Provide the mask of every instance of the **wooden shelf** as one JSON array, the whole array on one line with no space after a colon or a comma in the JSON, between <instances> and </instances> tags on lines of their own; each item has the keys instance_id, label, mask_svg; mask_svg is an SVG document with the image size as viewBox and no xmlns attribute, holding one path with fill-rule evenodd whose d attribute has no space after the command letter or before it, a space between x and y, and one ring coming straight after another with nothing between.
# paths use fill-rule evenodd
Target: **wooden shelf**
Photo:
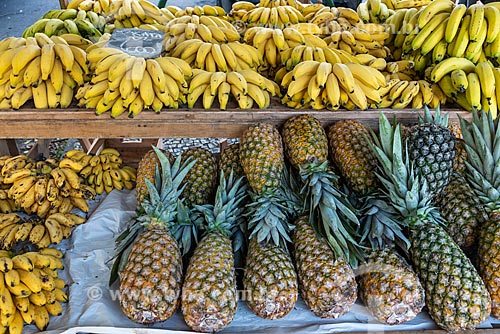
<instances>
[{"instance_id":1,"label":"wooden shelf","mask_svg":"<svg viewBox=\"0 0 500 334\"><path fill-rule=\"evenodd\" d=\"M266 122L279 125L292 116L307 113L315 116L326 126L339 119L356 119L371 127L377 127L379 113L383 112L389 117L396 115L399 121L406 123L415 123L421 112L413 109L401 110L385 109L362 111L330 111L296 110L281 106L274 106L265 110L255 110L247 111L238 109L223 111L209 111L197 109L187 109L165 110L157 114L151 111L144 111L132 119L124 115L112 120L107 113L99 116L95 115L93 110L84 109L44 110L31 109L9 110L0 111L0 137L5 139L26 138L140 138L146 139L183 137L190 138L237 138L249 126L258 122ZM445 109L450 115L450 119L457 120L459 115L466 118L470 117L471 113L455 109Z\"/></svg>"}]
</instances>

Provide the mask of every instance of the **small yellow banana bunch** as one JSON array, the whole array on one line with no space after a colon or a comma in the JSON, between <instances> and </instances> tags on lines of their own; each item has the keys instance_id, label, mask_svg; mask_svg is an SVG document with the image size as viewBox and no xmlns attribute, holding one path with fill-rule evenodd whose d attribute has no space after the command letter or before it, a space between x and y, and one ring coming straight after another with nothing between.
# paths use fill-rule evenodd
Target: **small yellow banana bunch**
<instances>
[{"instance_id":1,"label":"small yellow banana bunch","mask_svg":"<svg viewBox=\"0 0 500 334\"><path fill-rule=\"evenodd\" d=\"M223 72L209 72L201 70L195 70L195 75L191 81L188 92L187 99L187 104L189 108L193 108L200 97L202 97L202 104L204 109L209 109L213 108L213 104L217 98L220 110L226 110L231 94L237 102L240 109L251 109L255 103L259 109L269 108L271 96L280 96L280 88L276 83L266 78L254 70L246 69L246 70Z\"/></svg>"},{"instance_id":2,"label":"small yellow banana bunch","mask_svg":"<svg viewBox=\"0 0 500 334\"><path fill-rule=\"evenodd\" d=\"M8 329L9 333L16 333L21 334L25 325L35 324L39 331L44 331L47 327L51 316L57 316L63 313L62 303L68 302L68 297L64 290L67 285L65 281L58 277L58 271L63 269L64 265L61 259L63 255L61 251L50 248L43 248L38 251L33 251L15 255L5 250L0 251L0 306L1 314L0 321L3 328Z\"/></svg>"},{"instance_id":3,"label":"small yellow banana bunch","mask_svg":"<svg viewBox=\"0 0 500 334\"><path fill-rule=\"evenodd\" d=\"M174 58L181 58L193 68L214 72L220 71L224 72L231 71L237 71L241 69L256 69L261 65L263 60L257 49L250 45L236 41L220 44L200 41L202 40L193 39L184 41L171 50L170 55Z\"/></svg>"},{"instance_id":4,"label":"small yellow banana bunch","mask_svg":"<svg viewBox=\"0 0 500 334\"><path fill-rule=\"evenodd\" d=\"M359 4L357 8L357 12L361 20L366 23L370 22L373 23L384 23L386 20L392 13L394 9L394 5L390 2L394 0L387 0L383 1L379 0L368 0Z\"/></svg>"},{"instance_id":5,"label":"small yellow banana bunch","mask_svg":"<svg viewBox=\"0 0 500 334\"><path fill-rule=\"evenodd\" d=\"M87 55L93 71L93 75L90 82L79 88L75 96L79 101L80 106L95 109L97 116L109 110L113 119L128 111L128 117L134 117L145 109L152 109L156 112L160 112L163 107L177 108L179 102L185 102L185 95L188 85L187 81L192 75L191 66L182 59L170 57L160 57L153 59L131 56L117 49L103 47L105 48L93 48Z\"/></svg>"},{"instance_id":6,"label":"small yellow banana bunch","mask_svg":"<svg viewBox=\"0 0 500 334\"><path fill-rule=\"evenodd\" d=\"M89 211L86 199L91 199L95 194L92 189L81 183L80 178L74 168L66 167L58 167L59 162L54 159L48 159L44 161L33 162L25 155L19 155L0 161L2 175L4 184L11 185L7 192L8 198L13 200L16 207L23 209L30 214L35 214L42 218L48 215L59 212L66 213L71 211L74 206L85 212ZM84 199L82 194L86 194Z\"/></svg>"},{"instance_id":7,"label":"small yellow banana bunch","mask_svg":"<svg viewBox=\"0 0 500 334\"><path fill-rule=\"evenodd\" d=\"M301 11L294 6L286 5L282 5L269 7L259 5L248 10L237 20L243 21L249 27L258 26L278 28L283 28L291 24L295 24L301 22L305 22L305 19ZM237 19L237 15L244 10L240 10L238 11L232 11L233 15L233 20Z\"/></svg>"},{"instance_id":8,"label":"small yellow banana bunch","mask_svg":"<svg viewBox=\"0 0 500 334\"><path fill-rule=\"evenodd\" d=\"M223 18L212 16L200 16L195 15L191 16L184 16L176 18L165 25L164 30L166 34L163 44L165 51L169 52L175 47L184 41L195 39L216 44L224 44L228 42L236 41L240 41L240 35L234 26Z\"/></svg>"},{"instance_id":9,"label":"small yellow banana bunch","mask_svg":"<svg viewBox=\"0 0 500 334\"><path fill-rule=\"evenodd\" d=\"M114 189L120 190L125 189L134 189L134 182L136 178L136 171L134 168L124 165L121 157L119 151L113 148L104 148L98 155L92 156L80 150L69 150L60 162L60 166L66 166L76 165L81 167L78 171L79 176L83 178L88 185L86 188L92 189L92 194L102 194L105 190L108 194ZM86 195L82 193L82 198Z\"/></svg>"},{"instance_id":10,"label":"small yellow banana bunch","mask_svg":"<svg viewBox=\"0 0 500 334\"><path fill-rule=\"evenodd\" d=\"M210 16L223 17L227 15L223 7L210 5L206 5L200 6L197 5L192 7L188 6L182 9L178 7L174 6L167 6L166 8L175 15L175 17L187 16L191 16L196 15L200 17L203 16Z\"/></svg>"},{"instance_id":11,"label":"small yellow banana bunch","mask_svg":"<svg viewBox=\"0 0 500 334\"><path fill-rule=\"evenodd\" d=\"M338 110L342 106L350 111L356 108L364 110L370 105L375 105L381 102L381 96L379 90L386 85L386 79L380 71L372 67L352 62L343 64L337 63L321 62L311 60L301 62L281 78L281 86L287 89L286 95L282 98L282 102L290 107L301 109L305 108Z\"/></svg>"},{"instance_id":12,"label":"small yellow banana bunch","mask_svg":"<svg viewBox=\"0 0 500 334\"><path fill-rule=\"evenodd\" d=\"M10 37L0 41L0 109L21 108L28 100L33 100L36 108L67 108L72 102L75 87L84 83L89 72L85 51L78 46L83 45L88 41L79 36L70 34L49 37L42 33L36 33L34 37L21 38Z\"/></svg>"},{"instance_id":13,"label":"small yellow banana bunch","mask_svg":"<svg viewBox=\"0 0 500 334\"><path fill-rule=\"evenodd\" d=\"M500 68L493 67L489 61L481 62L474 66L464 58L460 60L452 58L448 58L433 68L430 78L434 78L447 97L454 101L466 110L484 110L490 112L495 119L497 113L497 102L500 97Z\"/></svg>"},{"instance_id":14,"label":"small yellow banana bunch","mask_svg":"<svg viewBox=\"0 0 500 334\"><path fill-rule=\"evenodd\" d=\"M109 9L111 0L73 0L68 3L67 9L74 9L78 10L91 11L100 14L105 15L109 15Z\"/></svg>"},{"instance_id":15,"label":"small yellow banana bunch","mask_svg":"<svg viewBox=\"0 0 500 334\"><path fill-rule=\"evenodd\" d=\"M308 61L313 60L318 62L341 63L358 62L356 57L345 51L338 49L334 49L327 46L325 47L305 45L299 45L281 52L281 62L285 67L277 71L284 74L288 71L290 71L297 65L304 61Z\"/></svg>"},{"instance_id":16,"label":"small yellow banana bunch","mask_svg":"<svg viewBox=\"0 0 500 334\"><path fill-rule=\"evenodd\" d=\"M164 24L174 18L174 16L170 11L161 9L151 2L146 0L115 0L109 1L109 5L106 12L108 16L115 18L112 22L115 28L138 27L143 24Z\"/></svg>"},{"instance_id":17,"label":"small yellow banana bunch","mask_svg":"<svg viewBox=\"0 0 500 334\"><path fill-rule=\"evenodd\" d=\"M21 214L11 213L0 214L0 248L7 250L11 249L19 242L28 241L40 248L47 247L51 244L58 244L64 239L69 238L72 232L72 227L85 223L85 218L75 214L69 213L55 213L49 215L44 219L34 216L28 216Z\"/></svg>"}]
</instances>

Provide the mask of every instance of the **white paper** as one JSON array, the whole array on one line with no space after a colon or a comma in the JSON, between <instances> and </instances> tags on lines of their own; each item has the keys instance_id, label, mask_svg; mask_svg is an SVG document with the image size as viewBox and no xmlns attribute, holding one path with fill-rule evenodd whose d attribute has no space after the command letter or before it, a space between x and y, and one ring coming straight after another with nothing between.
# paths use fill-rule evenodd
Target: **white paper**
<instances>
[{"instance_id":1,"label":"white paper","mask_svg":"<svg viewBox=\"0 0 500 334\"><path fill-rule=\"evenodd\" d=\"M96 208L86 223L77 227L69 240L60 245L65 251L65 270L61 274L69 283L69 301L64 307L63 315L51 318L47 334L99 333L114 334L140 334L145 333L160 334L195 333L186 325L179 311L167 321L151 326L145 326L132 322L121 311L118 298L119 290L117 281L110 289L107 285L112 264L110 260L114 253L115 240L129 220L135 216L135 191L113 191L99 203L95 203ZM300 298L294 310L284 318L275 320L264 320L253 314L246 306L245 301L240 301L235 319L222 333L318 333L333 332L412 331L438 328L424 311L413 320L398 326L388 326L378 323L358 301L350 312L339 319L322 319L314 316L308 309ZM499 321L489 319L479 328L491 328L493 324L500 325ZM28 333L37 332L35 326L27 326Z\"/></svg>"}]
</instances>

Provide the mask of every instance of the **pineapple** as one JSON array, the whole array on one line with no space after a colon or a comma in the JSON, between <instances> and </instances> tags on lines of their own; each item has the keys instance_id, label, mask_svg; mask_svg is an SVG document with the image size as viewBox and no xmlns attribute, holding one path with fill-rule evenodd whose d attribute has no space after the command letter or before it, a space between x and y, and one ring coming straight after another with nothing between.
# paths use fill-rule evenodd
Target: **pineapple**
<instances>
[{"instance_id":1,"label":"pineapple","mask_svg":"<svg viewBox=\"0 0 500 334\"><path fill-rule=\"evenodd\" d=\"M351 265L356 264L358 259L362 259L362 252L355 240L356 230L359 223L344 195L337 188L337 175L333 173L328 163L328 142L325 131L318 120L312 116L305 114L290 118L285 122L282 131L286 154L290 162L300 173L303 185L302 192L310 217L310 221L317 231L321 230L337 258L344 257Z\"/></svg>"},{"instance_id":2,"label":"pineapple","mask_svg":"<svg viewBox=\"0 0 500 334\"><path fill-rule=\"evenodd\" d=\"M240 144L233 144L228 146L222 151L220 159L220 165L219 169L224 172L225 175L230 175L231 171L232 171L235 177L239 177L244 176L244 172L240 162L239 154L240 148Z\"/></svg>"},{"instance_id":3,"label":"pineapple","mask_svg":"<svg viewBox=\"0 0 500 334\"><path fill-rule=\"evenodd\" d=\"M357 121L353 120L341 120L330 126L328 130L328 135L330 147L330 155L333 162L346 181L349 188L359 194L367 194L373 189L377 187L378 181L374 173L377 164L376 160L367 143L368 130L364 125Z\"/></svg>"},{"instance_id":4,"label":"pineapple","mask_svg":"<svg viewBox=\"0 0 500 334\"><path fill-rule=\"evenodd\" d=\"M410 255L425 291L426 304L430 315L437 325L450 332L473 329L482 323L488 317L491 307L491 301L486 287L469 259L439 224L442 220L437 209L431 205L431 199L433 195L427 185L427 180L415 171L417 166L409 160L409 155L403 152L403 144L399 125L392 126L385 116L381 112L379 122L380 139L374 136L374 142L372 146L380 165L380 179L383 184L393 206L402 216L409 228ZM426 137L425 142L436 141Z\"/></svg>"},{"instance_id":5,"label":"pineapple","mask_svg":"<svg viewBox=\"0 0 500 334\"><path fill-rule=\"evenodd\" d=\"M443 191L434 199L434 203L437 207L446 222L446 231L470 258L474 257L477 249L476 245L479 230L484 224L488 218L483 206L471 187L463 176L459 172L455 170L452 175L450 181Z\"/></svg>"},{"instance_id":6,"label":"pineapple","mask_svg":"<svg viewBox=\"0 0 500 334\"><path fill-rule=\"evenodd\" d=\"M456 140L454 135L448 127L448 117L441 114L439 107L436 109L434 117L426 106L424 117L420 119L418 124L410 128L406 137L408 151L411 161L415 164L416 172L426 180L431 196L434 196L442 191L449 181L453 168L456 152Z\"/></svg>"},{"instance_id":7,"label":"pineapple","mask_svg":"<svg viewBox=\"0 0 500 334\"><path fill-rule=\"evenodd\" d=\"M151 149L142 157L138 165L137 171L136 182L136 195L138 206L148 195L148 190L146 186L145 179L147 179L153 182L155 175L155 170L159 163L157 155L153 149ZM172 163L174 159L173 155L167 151L161 151L168 155L170 163Z\"/></svg>"},{"instance_id":8,"label":"pineapple","mask_svg":"<svg viewBox=\"0 0 500 334\"><path fill-rule=\"evenodd\" d=\"M181 295L181 307L184 318L189 327L197 331L208 332L216 332L227 326L234 318L237 308L236 284L233 253L230 236L234 225L239 221L239 217L243 208L241 204L246 194L246 187L241 185L241 179L235 182L231 173L227 181L222 172L214 206L210 204L195 207L205 218L207 232L196 248L190 260L186 273Z\"/></svg>"},{"instance_id":9,"label":"pineapple","mask_svg":"<svg viewBox=\"0 0 500 334\"><path fill-rule=\"evenodd\" d=\"M156 168L155 186L147 179L145 180L150 195L141 202L142 210L134 222L126 238L119 238L124 242L119 247L123 251L130 241L133 241L128 258L124 253L116 260L119 265L124 263L124 267L120 272L120 306L125 315L135 322L146 324L150 324L167 320L176 310L179 304L182 278L182 265L181 252L175 238L170 234L169 230L175 219L181 182L195 162L187 162L181 165L181 157L177 158L172 166L169 162L169 158L158 149L153 148L158 157L161 168Z\"/></svg>"},{"instance_id":10,"label":"pineapple","mask_svg":"<svg viewBox=\"0 0 500 334\"><path fill-rule=\"evenodd\" d=\"M248 293L247 304L256 315L266 319L277 319L285 316L294 308L298 294L297 277L286 243L291 241L289 234L292 228L289 224L286 210L286 206L282 189L282 180L284 168L284 155L281 137L277 129L271 124L259 123L248 128L242 135L240 142L240 161L249 185L251 198L247 214L249 219L248 226L250 233L247 260L243 281L245 289Z\"/></svg>"},{"instance_id":11,"label":"pineapple","mask_svg":"<svg viewBox=\"0 0 500 334\"><path fill-rule=\"evenodd\" d=\"M295 261L300 284L301 295L307 305L316 316L323 318L337 318L350 311L355 302L357 297L357 287L354 273L351 267L344 258L337 258L324 239L317 235L310 223L307 216L303 216L296 220L296 227L293 232L294 256Z\"/></svg>"},{"instance_id":12,"label":"pineapple","mask_svg":"<svg viewBox=\"0 0 500 334\"><path fill-rule=\"evenodd\" d=\"M481 201L488 215L487 220L480 226L478 238L478 254L477 258L479 270L491 296L492 302L492 316L500 319L500 273L497 266L500 261L500 214L499 156L498 156L500 139L499 118L493 120L491 114L483 112L478 113L473 112L472 122L460 119L464 142L468 154L466 176L470 184L476 193L477 198Z\"/></svg>"},{"instance_id":13,"label":"pineapple","mask_svg":"<svg viewBox=\"0 0 500 334\"><path fill-rule=\"evenodd\" d=\"M213 194L216 186L217 178L217 163L215 158L212 153L205 149L199 147L195 147L187 150L182 153L182 161L186 161L188 159L192 159L197 162L189 172L183 182L184 190L180 198L185 198L185 204L189 207L196 205L203 205L209 203L213 200Z\"/></svg>"},{"instance_id":14,"label":"pineapple","mask_svg":"<svg viewBox=\"0 0 500 334\"><path fill-rule=\"evenodd\" d=\"M467 159L467 153L463 141L462 133L460 128L460 124L457 122L450 122L448 126L450 130L454 135L456 139L456 152L455 159L453 163L453 169L460 173L464 173L466 169L465 162Z\"/></svg>"}]
</instances>

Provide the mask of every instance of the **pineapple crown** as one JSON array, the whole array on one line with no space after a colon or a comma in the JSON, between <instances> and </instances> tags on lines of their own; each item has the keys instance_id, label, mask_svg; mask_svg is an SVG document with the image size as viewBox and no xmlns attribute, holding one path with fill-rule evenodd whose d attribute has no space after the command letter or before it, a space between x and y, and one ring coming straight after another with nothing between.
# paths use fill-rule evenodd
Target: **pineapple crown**
<instances>
[{"instance_id":1,"label":"pineapple crown","mask_svg":"<svg viewBox=\"0 0 500 334\"><path fill-rule=\"evenodd\" d=\"M411 243L404 234L402 225L398 219L398 213L393 206L389 205L388 201L382 193L376 191L364 196L359 196L353 191L346 189L345 191L351 203L357 210L360 221L360 244L369 246L373 250L382 249L388 246L392 248L397 245L406 253Z\"/></svg>"},{"instance_id":2,"label":"pineapple crown","mask_svg":"<svg viewBox=\"0 0 500 334\"><path fill-rule=\"evenodd\" d=\"M421 178L417 173L412 163L409 158L408 150L404 149L401 134L401 129L399 124L392 125L383 113L379 114L379 130L380 140L372 130L372 137L373 141L368 142L379 162L379 172L375 173L380 180L385 189L385 194L391 202L392 206L398 211L404 220L402 223L411 227L415 224L421 223L424 219L439 223L443 221L437 209L431 205L431 201L432 195L429 190L425 178Z\"/></svg>"},{"instance_id":3,"label":"pineapple crown","mask_svg":"<svg viewBox=\"0 0 500 334\"><path fill-rule=\"evenodd\" d=\"M220 180L216 193L214 205L210 204L204 205L194 205L194 209L204 216L204 218L207 224L206 227L208 233L215 232L230 236L234 226L237 222L241 222L240 217L243 210L242 201L245 200L247 187L246 183L242 182L243 176L235 180L232 170L227 180L223 171L221 171Z\"/></svg>"},{"instance_id":4,"label":"pineapple crown","mask_svg":"<svg viewBox=\"0 0 500 334\"><path fill-rule=\"evenodd\" d=\"M460 124L467 154L467 159L465 163L467 170L467 178L469 182L478 195L488 212L491 212L500 210L500 139L499 117L493 120L492 114L484 111L477 112L472 110L472 121L470 122L460 117Z\"/></svg>"},{"instance_id":5,"label":"pineapple crown","mask_svg":"<svg viewBox=\"0 0 500 334\"><path fill-rule=\"evenodd\" d=\"M178 244L183 256L187 254L192 250L193 246L197 245L199 232L202 224L202 218L192 212L188 206L184 204L183 200L178 199L177 204L177 214L175 222L171 227L171 233L173 237L177 240Z\"/></svg>"},{"instance_id":6,"label":"pineapple crown","mask_svg":"<svg viewBox=\"0 0 500 334\"><path fill-rule=\"evenodd\" d=\"M431 123L445 127L448 127L449 119L449 115L448 113L444 114L441 112L439 105L435 110L435 112L433 116L428 107L429 106L424 106L424 116L419 116L418 120L420 124L421 123Z\"/></svg>"},{"instance_id":7,"label":"pineapple crown","mask_svg":"<svg viewBox=\"0 0 500 334\"><path fill-rule=\"evenodd\" d=\"M303 185L301 192L302 196L306 199L305 209L309 212L309 220L316 231L324 237L337 257L345 258L351 265L356 266L358 260L362 260L364 256L362 248L357 242L357 230L359 223L355 210L346 198L348 197L338 189L337 184L338 176L328 166L328 160L319 165L310 165L301 167L300 174Z\"/></svg>"},{"instance_id":8,"label":"pineapple crown","mask_svg":"<svg viewBox=\"0 0 500 334\"><path fill-rule=\"evenodd\" d=\"M247 210L245 214L248 218L248 228L251 232L249 238L255 238L257 242L266 244L271 243L287 250L286 243L291 242L290 233L293 228L288 219L289 209L283 194L283 188L279 188L272 192L266 192L259 194L249 190L251 201L247 206Z\"/></svg>"},{"instance_id":9,"label":"pineapple crown","mask_svg":"<svg viewBox=\"0 0 500 334\"><path fill-rule=\"evenodd\" d=\"M177 215L177 211L178 199L183 191L182 182L189 171L196 162L190 159L182 162L182 156L178 156L171 165L169 159L159 148L153 147L159 159L161 170L157 166L155 173L155 185L150 180L144 179L148 190L148 197L140 204L144 211L143 215L138 217L138 221L149 227L157 227L157 225L170 229ZM167 226L163 226L166 222Z\"/></svg>"}]
</instances>

